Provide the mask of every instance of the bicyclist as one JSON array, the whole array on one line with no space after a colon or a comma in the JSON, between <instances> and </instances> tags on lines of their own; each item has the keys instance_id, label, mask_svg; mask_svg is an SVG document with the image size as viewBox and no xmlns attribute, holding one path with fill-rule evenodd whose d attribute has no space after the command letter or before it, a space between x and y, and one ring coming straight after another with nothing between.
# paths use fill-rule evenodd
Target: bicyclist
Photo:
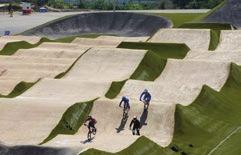
<instances>
[{"instance_id":1,"label":"bicyclist","mask_svg":"<svg viewBox=\"0 0 241 155\"><path fill-rule=\"evenodd\" d=\"M123 105L124 109L130 109L130 105L128 97L124 96L123 95L122 99L119 104L119 107L123 107L121 106L123 102L124 103L124 107Z\"/></svg>"},{"instance_id":2,"label":"bicyclist","mask_svg":"<svg viewBox=\"0 0 241 155\"><path fill-rule=\"evenodd\" d=\"M149 90L145 89L140 96L140 101L143 101L144 103L144 109L148 109L151 99L151 94L147 91Z\"/></svg>"},{"instance_id":3,"label":"bicyclist","mask_svg":"<svg viewBox=\"0 0 241 155\"><path fill-rule=\"evenodd\" d=\"M128 97L124 96L123 95L122 99L119 104L119 107L122 107L122 106L121 106L123 102L123 104L123 118L126 112L127 116L130 109L130 105Z\"/></svg>"},{"instance_id":4,"label":"bicyclist","mask_svg":"<svg viewBox=\"0 0 241 155\"><path fill-rule=\"evenodd\" d=\"M140 128L140 125L141 127L140 122L137 118L138 117L134 116L131 122L129 128L130 126L130 130L133 124L132 133L133 135L137 134L135 135L140 135L140 130L139 132Z\"/></svg>"},{"instance_id":5,"label":"bicyclist","mask_svg":"<svg viewBox=\"0 0 241 155\"><path fill-rule=\"evenodd\" d=\"M97 123L96 118L95 120L92 116L88 116L84 124L85 126L88 121L88 123L87 128L88 126L88 128L90 132L92 127L94 129L94 133L93 134L97 133L96 132L96 129L95 124Z\"/></svg>"}]
</instances>

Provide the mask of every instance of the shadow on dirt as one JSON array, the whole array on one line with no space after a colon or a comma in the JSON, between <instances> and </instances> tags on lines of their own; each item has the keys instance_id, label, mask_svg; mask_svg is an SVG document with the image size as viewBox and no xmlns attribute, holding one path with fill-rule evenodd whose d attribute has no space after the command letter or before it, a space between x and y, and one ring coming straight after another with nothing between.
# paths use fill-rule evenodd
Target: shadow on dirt
<instances>
[{"instance_id":1,"label":"shadow on dirt","mask_svg":"<svg viewBox=\"0 0 241 155\"><path fill-rule=\"evenodd\" d=\"M118 128L116 128L117 132L118 133L119 133L124 130L126 124L128 120L129 115L128 117L128 115L124 116L123 116L121 120L121 122Z\"/></svg>"},{"instance_id":2,"label":"shadow on dirt","mask_svg":"<svg viewBox=\"0 0 241 155\"><path fill-rule=\"evenodd\" d=\"M148 116L148 110L143 110L143 112L140 118L140 122L141 128L145 125L147 125L146 121Z\"/></svg>"}]
</instances>

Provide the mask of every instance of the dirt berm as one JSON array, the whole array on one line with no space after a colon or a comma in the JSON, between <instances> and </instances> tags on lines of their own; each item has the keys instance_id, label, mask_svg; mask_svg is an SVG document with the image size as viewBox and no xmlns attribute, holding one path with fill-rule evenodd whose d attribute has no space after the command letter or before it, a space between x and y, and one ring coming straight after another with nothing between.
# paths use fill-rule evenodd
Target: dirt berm
<instances>
[{"instance_id":1,"label":"dirt berm","mask_svg":"<svg viewBox=\"0 0 241 155\"><path fill-rule=\"evenodd\" d=\"M223 6L212 13L203 20L207 22L224 23L228 23L238 28L241 28L241 5L240 0L226 0Z\"/></svg>"},{"instance_id":2,"label":"dirt berm","mask_svg":"<svg viewBox=\"0 0 241 155\"><path fill-rule=\"evenodd\" d=\"M97 34L109 34L121 36L150 36L152 35L161 28L167 28L172 26L172 22L162 17L135 13L119 12L102 12L100 13L84 13L67 17L53 21L24 32L21 34L26 35L33 35L42 36L50 38L61 38L61 37L77 35L92 33Z\"/></svg>"}]
</instances>

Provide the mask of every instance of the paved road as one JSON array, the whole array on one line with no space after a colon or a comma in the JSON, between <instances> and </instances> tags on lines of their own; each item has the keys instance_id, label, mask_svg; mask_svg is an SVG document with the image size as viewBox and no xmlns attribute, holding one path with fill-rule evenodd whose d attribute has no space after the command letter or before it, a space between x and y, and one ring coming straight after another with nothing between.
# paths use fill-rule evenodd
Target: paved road
<instances>
[{"instance_id":1,"label":"paved road","mask_svg":"<svg viewBox=\"0 0 241 155\"><path fill-rule=\"evenodd\" d=\"M11 31L11 34L17 34L37 26L53 20L59 18L63 17L67 15L68 15L78 14L82 12L58 12L38 13L34 13L30 15L24 16L20 13L18 12L14 13L14 17L10 18L8 14L0 12L0 36L4 34L4 31L9 30ZM149 13L204 13L208 11L209 10L130 10L126 11L125 9L125 12L130 12Z\"/></svg>"},{"instance_id":2,"label":"paved road","mask_svg":"<svg viewBox=\"0 0 241 155\"><path fill-rule=\"evenodd\" d=\"M25 15L25 16L18 12L14 14L14 17L10 18L8 14L6 13L0 13L0 35L3 35L5 30L10 30L11 32L11 34L16 34L24 31L37 26L53 20L59 18L66 16L67 15L76 14L79 12L72 12L56 13L50 12L52 13L34 13L30 15Z\"/></svg>"}]
</instances>

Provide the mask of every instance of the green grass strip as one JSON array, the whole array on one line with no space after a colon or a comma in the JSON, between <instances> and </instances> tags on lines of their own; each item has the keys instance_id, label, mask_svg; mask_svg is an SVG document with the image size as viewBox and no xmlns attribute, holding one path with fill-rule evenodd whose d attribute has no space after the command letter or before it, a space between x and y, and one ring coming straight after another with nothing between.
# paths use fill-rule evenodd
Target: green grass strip
<instances>
[{"instance_id":1,"label":"green grass strip","mask_svg":"<svg viewBox=\"0 0 241 155\"><path fill-rule=\"evenodd\" d=\"M232 28L232 26L230 24L226 23L202 23L204 22L200 23L196 22L198 23L185 23L178 27L180 28L184 28L197 29L207 29L222 30L231 30Z\"/></svg>"},{"instance_id":2,"label":"green grass strip","mask_svg":"<svg viewBox=\"0 0 241 155\"><path fill-rule=\"evenodd\" d=\"M105 95L106 98L113 99L118 95L123 87L127 80L123 80L125 81L116 81L112 82L112 83L108 91Z\"/></svg>"},{"instance_id":3,"label":"green grass strip","mask_svg":"<svg viewBox=\"0 0 241 155\"><path fill-rule=\"evenodd\" d=\"M162 13L158 14L154 14L157 15L165 17L173 22L174 29L175 28L177 28L183 24L189 22L193 21L195 19L200 18L200 16L202 17L206 15L205 13Z\"/></svg>"},{"instance_id":4,"label":"green grass strip","mask_svg":"<svg viewBox=\"0 0 241 155\"><path fill-rule=\"evenodd\" d=\"M218 92L207 86L204 86L200 94L192 104L188 106L177 105L175 115L175 130L173 140L171 144L167 148L156 147L147 153L150 153L156 155L174 155L179 154L186 155L206 155L210 153L213 155L229 155L233 153L238 155L241 151L239 145L241 137L240 130L235 131L240 127L241 121L241 102L240 104L241 96L241 67L232 63L229 77L222 89ZM145 139L140 138L138 143L136 142L126 149L133 150L139 147L137 155L145 155L146 153L144 148L142 149L141 145L145 145ZM109 155L109 153L91 149L82 153L81 155L89 155L92 153L99 153L102 155ZM119 152L113 154L118 155L125 155L125 153ZM134 152L130 152L130 154L135 154Z\"/></svg>"},{"instance_id":5,"label":"green grass strip","mask_svg":"<svg viewBox=\"0 0 241 155\"><path fill-rule=\"evenodd\" d=\"M35 84L39 81L39 80L35 82L21 82L15 86L15 87L11 93L7 95L1 95L0 93L0 98L12 98L16 97L20 95L29 89Z\"/></svg>"},{"instance_id":6,"label":"green grass strip","mask_svg":"<svg viewBox=\"0 0 241 155\"><path fill-rule=\"evenodd\" d=\"M56 137L56 136L60 134L73 135L77 132L89 114L93 106L94 101L98 99L96 99L90 101L77 103L73 105L66 110L58 124L52 131L47 138L43 140L44 141L40 143L40 145L45 143Z\"/></svg>"},{"instance_id":7,"label":"green grass strip","mask_svg":"<svg viewBox=\"0 0 241 155\"><path fill-rule=\"evenodd\" d=\"M54 78L56 79L60 79L66 75L74 66L82 56L88 52L91 48L88 49L75 60L74 62L66 71L59 74Z\"/></svg>"},{"instance_id":8,"label":"green grass strip","mask_svg":"<svg viewBox=\"0 0 241 155\"><path fill-rule=\"evenodd\" d=\"M161 155L163 154L157 154L162 152L161 151L157 151L155 150L160 150L160 146L150 140L144 136L143 136L139 138L134 143L127 148L119 152L115 153L111 153L103 151L102 151L95 149L90 149L79 154L80 155Z\"/></svg>"},{"instance_id":9,"label":"green grass strip","mask_svg":"<svg viewBox=\"0 0 241 155\"><path fill-rule=\"evenodd\" d=\"M160 58L157 54L151 51L148 51L141 62L138 67L132 75L131 75L130 79L140 80L147 81L154 81L161 73L165 67L167 60L165 59Z\"/></svg>"},{"instance_id":10,"label":"green grass strip","mask_svg":"<svg viewBox=\"0 0 241 155\"><path fill-rule=\"evenodd\" d=\"M39 42L35 44L31 44L25 41L11 42L7 43L4 47L0 52L0 55L10 55L14 54L17 50L22 49L28 49L36 47L40 45L41 43L50 41L49 39L45 38L41 38Z\"/></svg>"},{"instance_id":11,"label":"green grass strip","mask_svg":"<svg viewBox=\"0 0 241 155\"><path fill-rule=\"evenodd\" d=\"M140 42L123 42L117 46L119 47L117 48L135 49L142 49L151 51L158 55L160 57L164 59L171 58L179 59L183 59L186 55L187 53L190 49L185 44L167 43L158 43Z\"/></svg>"},{"instance_id":12,"label":"green grass strip","mask_svg":"<svg viewBox=\"0 0 241 155\"><path fill-rule=\"evenodd\" d=\"M210 37L209 50L212 51L214 51L216 49L219 44L220 40L221 30L212 30L211 29L210 34L211 32Z\"/></svg>"}]
</instances>

